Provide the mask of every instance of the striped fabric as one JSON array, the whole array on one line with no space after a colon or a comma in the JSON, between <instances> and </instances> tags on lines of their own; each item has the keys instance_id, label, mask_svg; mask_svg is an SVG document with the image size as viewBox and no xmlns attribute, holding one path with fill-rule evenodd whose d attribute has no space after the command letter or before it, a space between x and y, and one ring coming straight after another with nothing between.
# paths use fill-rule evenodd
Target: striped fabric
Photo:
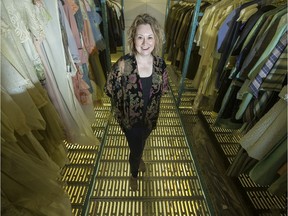
<instances>
[{"instance_id":1,"label":"striped fabric","mask_svg":"<svg viewBox=\"0 0 288 216\"><path fill-rule=\"evenodd\" d=\"M282 61L278 64L276 64L282 53L283 53L287 46L287 30L283 35L270 55L267 61L260 71L254 79L249 86L252 94L257 98L258 98L258 93L262 84L264 81L264 80L268 75L271 71L273 67L274 70L275 68L274 75L277 70L278 72L277 66L278 66L282 65ZM268 85L269 81L268 83L267 81L265 85ZM271 78L273 75L270 76L270 77Z\"/></svg>"},{"instance_id":2,"label":"striped fabric","mask_svg":"<svg viewBox=\"0 0 288 216\"><path fill-rule=\"evenodd\" d=\"M270 98L273 94L274 93L270 91L266 91L262 93L264 94L259 95L259 98L253 98L251 102L249 104L243 116L243 121L246 122L247 122L247 126L245 128L242 133L244 134L248 132L257 122L263 116L265 112L264 111L268 106L268 102Z\"/></svg>"},{"instance_id":3,"label":"striped fabric","mask_svg":"<svg viewBox=\"0 0 288 216\"><path fill-rule=\"evenodd\" d=\"M283 83L287 75L287 46L280 56L278 60L275 65L271 71L264 80L261 86L260 85L260 90L269 91L275 91L280 92L283 86Z\"/></svg>"}]
</instances>

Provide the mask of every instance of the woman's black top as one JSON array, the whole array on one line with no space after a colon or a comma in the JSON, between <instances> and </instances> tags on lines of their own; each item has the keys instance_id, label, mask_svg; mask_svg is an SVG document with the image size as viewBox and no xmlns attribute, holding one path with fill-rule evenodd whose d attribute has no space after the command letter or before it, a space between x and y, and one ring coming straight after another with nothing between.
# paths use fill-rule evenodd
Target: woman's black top
<instances>
[{"instance_id":1,"label":"woman's black top","mask_svg":"<svg viewBox=\"0 0 288 216\"><path fill-rule=\"evenodd\" d=\"M143 110L143 117L145 117L145 115L149 99L150 95L150 93L152 82L152 75L148 77L142 77L140 78L141 80L143 92L144 105Z\"/></svg>"}]
</instances>

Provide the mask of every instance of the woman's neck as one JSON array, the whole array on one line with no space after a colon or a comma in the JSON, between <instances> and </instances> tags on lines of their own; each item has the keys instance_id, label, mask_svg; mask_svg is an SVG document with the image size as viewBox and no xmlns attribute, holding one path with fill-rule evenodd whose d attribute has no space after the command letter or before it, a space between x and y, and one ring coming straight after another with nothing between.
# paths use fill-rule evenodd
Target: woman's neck
<instances>
[{"instance_id":1,"label":"woman's neck","mask_svg":"<svg viewBox=\"0 0 288 216\"><path fill-rule=\"evenodd\" d=\"M153 60L153 56L151 55L144 55L136 54L135 57L137 61L138 65L140 63L145 63L143 64L150 63L151 63L151 60Z\"/></svg>"},{"instance_id":2,"label":"woman's neck","mask_svg":"<svg viewBox=\"0 0 288 216\"><path fill-rule=\"evenodd\" d=\"M138 55L135 56L137 64L138 72L141 78L142 77L148 77L152 74L153 66L153 56L151 55L144 56Z\"/></svg>"}]
</instances>

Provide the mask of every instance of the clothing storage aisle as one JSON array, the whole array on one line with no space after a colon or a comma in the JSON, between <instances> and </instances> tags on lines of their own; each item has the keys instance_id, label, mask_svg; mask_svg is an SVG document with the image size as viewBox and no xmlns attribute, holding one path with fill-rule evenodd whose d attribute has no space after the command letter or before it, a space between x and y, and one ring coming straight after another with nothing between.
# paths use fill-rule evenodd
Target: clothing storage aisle
<instances>
[{"instance_id":1,"label":"clothing storage aisle","mask_svg":"<svg viewBox=\"0 0 288 216\"><path fill-rule=\"evenodd\" d=\"M288 102L287 87L287 2L283 0L186 0L182 1L158 0L37 0L27 1L1 0L1 207L1 215L6 216L89 216L219 216L287 216L287 106ZM104 89L111 66L122 54L127 53L124 33L129 27L136 15L146 12L156 17L165 27L166 43L162 50L168 67L170 89L162 99L158 124L147 141L143 156L147 170L138 177L139 188L136 192L130 189L129 150L125 137L112 114L110 100L106 95ZM152 46L141 48L149 51ZM167 85L165 72L165 91Z\"/></svg>"},{"instance_id":2,"label":"clothing storage aisle","mask_svg":"<svg viewBox=\"0 0 288 216\"><path fill-rule=\"evenodd\" d=\"M124 215L122 216L137 215L149 216L158 215L166 216L173 215L211 215L206 197L188 145L175 103L172 93L170 92L162 98L161 109L158 126L156 130L151 134L147 141L143 156L147 169L145 173L139 175L139 190L134 192L129 189L129 165L128 161L129 151L124 135L113 117L110 117L101 152L99 163L96 164L97 170L89 200L89 215L93 216L100 215Z\"/></svg>"}]
</instances>

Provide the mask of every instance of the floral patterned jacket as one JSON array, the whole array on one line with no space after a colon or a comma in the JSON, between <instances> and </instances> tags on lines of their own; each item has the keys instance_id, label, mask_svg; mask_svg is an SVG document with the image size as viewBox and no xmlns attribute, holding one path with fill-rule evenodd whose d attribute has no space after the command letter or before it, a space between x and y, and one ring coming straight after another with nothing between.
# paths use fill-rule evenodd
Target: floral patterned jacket
<instances>
[{"instance_id":1,"label":"floral patterned jacket","mask_svg":"<svg viewBox=\"0 0 288 216\"><path fill-rule=\"evenodd\" d=\"M135 56L131 54L124 55L112 66L112 69L107 78L107 82L105 88L105 92L112 100L114 107L114 111L115 117L119 124L122 130L129 129L134 125L144 119L144 124L150 129L155 129L156 127L157 121L159 114L161 96L168 90L168 75L165 61L160 57L154 55L152 78L152 84L150 92L150 96L145 117L143 118L142 109L143 111L144 101L142 95L142 87L137 67L137 64Z\"/></svg>"}]
</instances>

